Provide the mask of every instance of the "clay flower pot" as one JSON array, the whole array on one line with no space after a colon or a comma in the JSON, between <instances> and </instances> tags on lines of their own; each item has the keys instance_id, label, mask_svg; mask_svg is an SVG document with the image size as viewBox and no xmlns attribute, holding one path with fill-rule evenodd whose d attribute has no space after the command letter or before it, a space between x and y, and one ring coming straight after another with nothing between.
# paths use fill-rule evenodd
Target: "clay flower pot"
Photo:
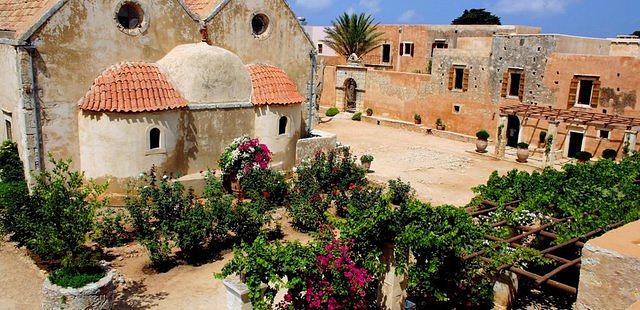
<instances>
[{"instance_id":1,"label":"clay flower pot","mask_svg":"<svg viewBox=\"0 0 640 310\"><path fill-rule=\"evenodd\" d=\"M517 161L521 163L526 163L530 153L528 148L518 148L517 151Z\"/></svg>"},{"instance_id":2,"label":"clay flower pot","mask_svg":"<svg viewBox=\"0 0 640 310\"><path fill-rule=\"evenodd\" d=\"M481 153L485 153L487 152L486 149L488 145L488 141L486 140L477 139L476 142L476 152Z\"/></svg>"},{"instance_id":3,"label":"clay flower pot","mask_svg":"<svg viewBox=\"0 0 640 310\"><path fill-rule=\"evenodd\" d=\"M373 111L369 110L367 110L366 113L367 116L372 116L373 115Z\"/></svg>"},{"instance_id":4,"label":"clay flower pot","mask_svg":"<svg viewBox=\"0 0 640 310\"><path fill-rule=\"evenodd\" d=\"M363 163L362 161L362 166L366 171L370 171L371 162L368 162L364 161Z\"/></svg>"}]
</instances>

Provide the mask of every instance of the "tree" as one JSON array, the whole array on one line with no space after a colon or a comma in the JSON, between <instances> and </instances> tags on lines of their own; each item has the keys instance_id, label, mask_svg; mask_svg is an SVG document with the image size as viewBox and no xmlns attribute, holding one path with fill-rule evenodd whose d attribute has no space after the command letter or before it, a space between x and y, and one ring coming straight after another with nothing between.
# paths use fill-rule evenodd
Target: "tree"
<instances>
[{"instance_id":1,"label":"tree","mask_svg":"<svg viewBox=\"0 0 640 310\"><path fill-rule=\"evenodd\" d=\"M452 23L454 25L502 25L499 17L489 12L484 9L471 9L469 10L464 10L463 14L459 17L453 20Z\"/></svg>"},{"instance_id":2,"label":"tree","mask_svg":"<svg viewBox=\"0 0 640 310\"><path fill-rule=\"evenodd\" d=\"M634 31L632 34L632 35L640 37L640 30L636 30L638 31Z\"/></svg>"},{"instance_id":3,"label":"tree","mask_svg":"<svg viewBox=\"0 0 640 310\"><path fill-rule=\"evenodd\" d=\"M374 24L374 20L372 16L363 13L359 14L350 14L344 13L332 22L332 27L325 28L326 39L321 41L339 54L347 58L353 53L360 57L366 54L377 47L381 44L384 33L377 30L378 23Z\"/></svg>"}]
</instances>

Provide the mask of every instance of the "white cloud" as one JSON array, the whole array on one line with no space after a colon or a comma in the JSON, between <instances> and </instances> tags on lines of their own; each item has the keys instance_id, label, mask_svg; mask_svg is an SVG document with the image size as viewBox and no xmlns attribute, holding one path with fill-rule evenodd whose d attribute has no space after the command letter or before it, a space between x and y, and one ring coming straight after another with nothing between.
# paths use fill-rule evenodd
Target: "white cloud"
<instances>
[{"instance_id":1,"label":"white cloud","mask_svg":"<svg viewBox=\"0 0 640 310\"><path fill-rule=\"evenodd\" d=\"M498 0L496 4L493 6L495 11L499 13L510 14L550 14L563 13L569 5L578 1L579 0Z\"/></svg>"},{"instance_id":2,"label":"white cloud","mask_svg":"<svg viewBox=\"0 0 640 310\"><path fill-rule=\"evenodd\" d=\"M417 16L417 14L415 10L413 10L409 9L411 10L406 10L406 11L402 13L398 19L401 22L410 22L414 20Z\"/></svg>"},{"instance_id":3,"label":"white cloud","mask_svg":"<svg viewBox=\"0 0 640 310\"><path fill-rule=\"evenodd\" d=\"M296 5L297 5L305 9L312 10L321 10L327 8L333 4L333 0L295 0Z\"/></svg>"},{"instance_id":4,"label":"white cloud","mask_svg":"<svg viewBox=\"0 0 640 310\"><path fill-rule=\"evenodd\" d=\"M370 14L374 14L380 11L381 10L380 5L380 0L360 0L359 2L359 6L361 6L364 10L365 11Z\"/></svg>"}]
</instances>

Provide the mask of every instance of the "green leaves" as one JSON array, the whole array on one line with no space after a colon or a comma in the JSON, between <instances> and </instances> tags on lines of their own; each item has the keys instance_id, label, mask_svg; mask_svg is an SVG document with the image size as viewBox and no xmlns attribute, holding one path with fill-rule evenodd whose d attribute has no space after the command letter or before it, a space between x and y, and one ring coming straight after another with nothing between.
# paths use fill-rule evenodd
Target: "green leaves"
<instances>
[{"instance_id":1,"label":"green leaves","mask_svg":"<svg viewBox=\"0 0 640 310\"><path fill-rule=\"evenodd\" d=\"M327 39L321 41L338 53L346 58L353 54L361 57L380 45L382 41L383 32L377 30L378 24L374 22L374 18L370 15L362 14L350 14L344 13L331 23L333 27L325 28L325 32Z\"/></svg>"}]
</instances>

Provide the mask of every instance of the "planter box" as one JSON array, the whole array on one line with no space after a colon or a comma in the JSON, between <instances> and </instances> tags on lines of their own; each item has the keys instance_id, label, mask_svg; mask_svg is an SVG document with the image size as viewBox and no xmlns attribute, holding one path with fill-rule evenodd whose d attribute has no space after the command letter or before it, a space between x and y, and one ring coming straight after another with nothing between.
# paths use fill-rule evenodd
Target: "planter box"
<instances>
[{"instance_id":1,"label":"planter box","mask_svg":"<svg viewBox=\"0 0 640 310\"><path fill-rule=\"evenodd\" d=\"M88 284L83 287L75 289L73 288L63 288L51 283L49 279L45 279L42 289L43 296L42 301L42 310L56 309L79 310L90 309L94 310L113 309L115 293L115 283L114 285L115 270L107 267L105 267L107 274L97 282Z\"/></svg>"}]
</instances>

